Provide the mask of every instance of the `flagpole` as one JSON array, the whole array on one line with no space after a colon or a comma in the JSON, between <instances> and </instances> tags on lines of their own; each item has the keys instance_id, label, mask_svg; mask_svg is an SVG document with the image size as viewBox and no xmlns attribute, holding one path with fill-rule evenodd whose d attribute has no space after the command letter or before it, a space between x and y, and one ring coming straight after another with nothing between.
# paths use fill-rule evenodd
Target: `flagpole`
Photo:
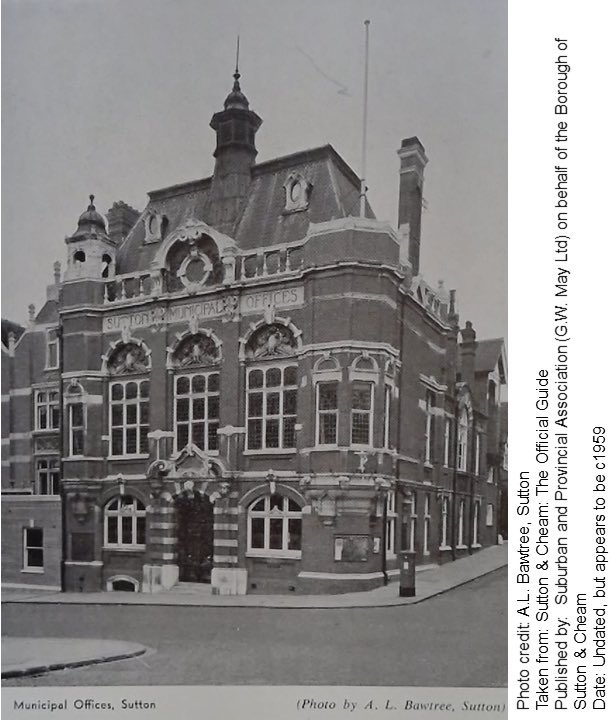
<instances>
[{"instance_id":1,"label":"flagpole","mask_svg":"<svg viewBox=\"0 0 613 720\"><path fill-rule=\"evenodd\" d=\"M365 30L365 53L364 76L363 109L362 144L362 151L360 199L360 217L364 218L366 215L366 171L367 149L366 145L367 135L368 88L369 45L369 30L370 20L364 20Z\"/></svg>"}]
</instances>

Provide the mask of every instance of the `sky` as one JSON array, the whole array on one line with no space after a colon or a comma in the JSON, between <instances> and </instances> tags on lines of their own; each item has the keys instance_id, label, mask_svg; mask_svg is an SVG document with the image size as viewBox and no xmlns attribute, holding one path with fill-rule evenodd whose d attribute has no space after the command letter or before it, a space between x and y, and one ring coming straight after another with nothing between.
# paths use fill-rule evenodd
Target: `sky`
<instances>
[{"instance_id":1,"label":"sky","mask_svg":"<svg viewBox=\"0 0 613 720\"><path fill-rule=\"evenodd\" d=\"M427 204L422 224L421 271L428 282L456 289L462 321L471 319L480 338L506 335L507 293L507 9L505 0L166 0L2 0L2 316L25 323L29 302L40 308L57 259L65 266L65 236L72 234L92 192L99 212L121 199L142 211L150 190L210 175L213 169L214 132L207 125L231 88L237 33L240 37L241 86L263 123L257 135L258 162L330 142L359 175L361 163L362 95L364 64L364 19L370 19L370 53L367 181L370 202L378 218L397 225L399 149L402 138L418 135L429 158L423 189Z\"/></svg>"}]
</instances>

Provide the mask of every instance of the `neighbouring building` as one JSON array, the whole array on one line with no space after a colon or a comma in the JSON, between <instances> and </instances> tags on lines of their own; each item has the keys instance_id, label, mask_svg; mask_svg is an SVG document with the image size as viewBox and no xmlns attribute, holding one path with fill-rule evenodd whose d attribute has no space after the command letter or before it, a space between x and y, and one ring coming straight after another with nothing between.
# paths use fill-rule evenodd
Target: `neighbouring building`
<instances>
[{"instance_id":1,"label":"neighbouring building","mask_svg":"<svg viewBox=\"0 0 613 720\"><path fill-rule=\"evenodd\" d=\"M6 585L60 587L69 591L125 590L155 592L183 582L210 583L218 594L261 592L333 593L373 588L398 576L400 551L414 552L418 563L441 563L497 542L504 451L501 432L501 391L507 380L503 340L479 341L470 322L459 323L454 291L428 285L420 273L422 188L427 156L416 137L401 141L398 228L374 218L369 206L360 218L360 179L329 144L256 164L256 134L262 122L242 93L237 72L232 90L210 123L216 138L213 176L153 191L143 212L116 202L104 219L91 201L67 242L64 274L57 262L46 304L37 314L32 306L27 329L3 323L2 457L3 581Z\"/></svg>"}]
</instances>

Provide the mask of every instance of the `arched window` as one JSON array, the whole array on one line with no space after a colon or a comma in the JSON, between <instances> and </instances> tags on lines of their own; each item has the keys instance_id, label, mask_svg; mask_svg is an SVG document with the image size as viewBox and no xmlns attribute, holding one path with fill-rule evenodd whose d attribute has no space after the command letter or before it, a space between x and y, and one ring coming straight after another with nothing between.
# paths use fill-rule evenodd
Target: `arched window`
<instances>
[{"instance_id":1,"label":"arched window","mask_svg":"<svg viewBox=\"0 0 613 720\"><path fill-rule=\"evenodd\" d=\"M468 411L466 407L463 407L460 413L458 426L457 453L457 466L458 470L465 471L467 470L468 432L469 424Z\"/></svg>"},{"instance_id":2,"label":"arched window","mask_svg":"<svg viewBox=\"0 0 613 720\"><path fill-rule=\"evenodd\" d=\"M297 502L288 497L277 493L262 497L251 504L248 510L248 552L253 555L264 555L294 558L299 558L301 553L302 511Z\"/></svg>"},{"instance_id":3,"label":"arched window","mask_svg":"<svg viewBox=\"0 0 613 720\"><path fill-rule=\"evenodd\" d=\"M146 512L144 504L134 496L127 495L114 497L106 506L104 510L104 545L108 548L137 548L145 546Z\"/></svg>"}]
</instances>

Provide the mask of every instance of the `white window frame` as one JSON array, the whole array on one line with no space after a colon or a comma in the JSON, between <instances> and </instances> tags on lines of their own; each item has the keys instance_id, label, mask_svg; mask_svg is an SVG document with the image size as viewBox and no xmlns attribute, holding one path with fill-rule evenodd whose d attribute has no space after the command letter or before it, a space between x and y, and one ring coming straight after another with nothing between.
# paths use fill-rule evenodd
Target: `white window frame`
<instances>
[{"instance_id":1,"label":"white window frame","mask_svg":"<svg viewBox=\"0 0 613 720\"><path fill-rule=\"evenodd\" d=\"M429 544L430 538L431 516L431 498L429 494L424 494L424 515L423 556L429 556L430 554Z\"/></svg>"},{"instance_id":2,"label":"white window frame","mask_svg":"<svg viewBox=\"0 0 613 720\"><path fill-rule=\"evenodd\" d=\"M23 554L22 559L22 572L44 574L44 528L37 526L23 527L22 544L22 550ZM29 558L29 550L41 550L41 565L30 565ZM41 545L36 545L30 544L28 537L28 533L33 530L38 530L41 534Z\"/></svg>"},{"instance_id":3,"label":"white window frame","mask_svg":"<svg viewBox=\"0 0 613 720\"><path fill-rule=\"evenodd\" d=\"M36 459L36 482L35 495L55 496L59 495L60 490L59 485L59 457L41 457ZM47 492L42 492L42 477L44 475ZM52 490L54 483L57 487L57 492L49 492L50 487ZM42 466L42 462L47 465ZM54 476L56 480L54 481Z\"/></svg>"},{"instance_id":4,"label":"white window frame","mask_svg":"<svg viewBox=\"0 0 613 720\"><path fill-rule=\"evenodd\" d=\"M271 557L300 559L302 554L302 509L296 511L288 509L290 500L296 502L293 498L277 493L272 493L283 498L283 509L279 511L275 508L271 509L271 494L258 497L250 504L247 513L247 555L255 557ZM270 519L282 519L282 548L270 548ZM253 547L252 542L253 538L252 527L252 519L264 519L264 548ZM289 549L289 543L290 537L289 524L289 519L300 520L301 549ZM253 510L254 506L264 499L264 510Z\"/></svg>"},{"instance_id":5,"label":"white window frame","mask_svg":"<svg viewBox=\"0 0 613 720\"><path fill-rule=\"evenodd\" d=\"M104 508L104 549L144 549L146 546L146 538L144 543L138 543L138 520L144 518L145 530L146 534L146 516L147 512L144 503L133 495L116 495L107 502ZM131 519L131 532L133 541L129 543L123 542L123 523L121 520L127 517ZM117 518L117 542L109 542L108 522L109 518ZM117 502L117 509L111 509L110 506ZM129 500L133 501L131 505L124 504Z\"/></svg>"},{"instance_id":6,"label":"white window frame","mask_svg":"<svg viewBox=\"0 0 613 720\"><path fill-rule=\"evenodd\" d=\"M487 482L487 483L492 484L494 484L494 467L495 466L491 465L488 467Z\"/></svg>"},{"instance_id":7,"label":"white window frame","mask_svg":"<svg viewBox=\"0 0 613 720\"><path fill-rule=\"evenodd\" d=\"M147 402L148 417L150 409L150 381L148 377L132 377L120 380L113 379L109 382L108 395L109 419L109 458L135 458L148 456L148 441L146 437L150 426L149 422L143 423L141 419L141 403ZM128 429L136 429L137 443L135 452L127 452L127 433ZM113 446L113 429L122 429L122 453L115 453ZM122 405L122 425L113 425L113 406ZM136 422L128 424L126 419L128 405L136 405ZM136 397L126 400L126 386L131 383L135 383L138 389ZM112 391L115 385L123 385L123 396L121 400L113 400ZM142 383L148 383L148 390L147 397L143 399L141 393ZM148 430L145 434L144 450L141 441L141 431L144 427Z\"/></svg>"},{"instance_id":8,"label":"white window frame","mask_svg":"<svg viewBox=\"0 0 613 720\"><path fill-rule=\"evenodd\" d=\"M393 387L390 383L386 382L384 386L384 422L383 445L384 449L391 449L391 411Z\"/></svg>"},{"instance_id":9,"label":"white window frame","mask_svg":"<svg viewBox=\"0 0 613 720\"><path fill-rule=\"evenodd\" d=\"M462 548L466 547L464 540L464 523L465 507L465 503L464 499L460 499L458 503L458 512L457 533L457 537L456 548Z\"/></svg>"},{"instance_id":10,"label":"white window frame","mask_svg":"<svg viewBox=\"0 0 613 720\"><path fill-rule=\"evenodd\" d=\"M494 505L488 502L486 509L486 527L494 527Z\"/></svg>"},{"instance_id":11,"label":"white window frame","mask_svg":"<svg viewBox=\"0 0 613 720\"><path fill-rule=\"evenodd\" d=\"M441 501L441 543L440 548L441 550L450 549L449 542L449 530L448 526L449 522L449 498L443 497Z\"/></svg>"},{"instance_id":12,"label":"white window frame","mask_svg":"<svg viewBox=\"0 0 613 720\"><path fill-rule=\"evenodd\" d=\"M426 406L426 418L425 441L425 463L431 465L433 460L434 450L433 444L434 440L434 411L436 398L433 392L428 390L426 393L426 398L425 402Z\"/></svg>"},{"instance_id":13,"label":"white window frame","mask_svg":"<svg viewBox=\"0 0 613 720\"><path fill-rule=\"evenodd\" d=\"M466 407L462 407L458 421L458 430L457 465L457 469L466 473L467 467L468 435L469 427L468 411Z\"/></svg>"},{"instance_id":14,"label":"white window frame","mask_svg":"<svg viewBox=\"0 0 613 720\"><path fill-rule=\"evenodd\" d=\"M479 500L475 500L473 508L473 516L472 547L480 547L479 529L480 519L481 503Z\"/></svg>"},{"instance_id":15,"label":"white window frame","mask_svg":"<svg viewBox=\"0 0 613 720\"><path fill-rule=\"evenodd\" d=\"M41 388L34 390L35 406L35 427L37 431L46 431L59 429L60 419L59 390L56 388ZM41 422L41 410L45 411L46 422L44 426ZM57 424L52 423L55 416ZM52 400L51 398L52 394L56 397Z\"/></svg>"},{"instance_id":16,"label":"white window frame","mask_svg":"<svg viewBox=\"0 0 613 720\"><path fill-rule=\"evenodd\" d=\"M59 367L59 339L56 328L46 330L46 341L45 364L45 370L58 369ZM51 363L53 351L55 354L55 363Z\"/></svg>"},{"instance_id":17,"label":"white window frame","mask_svg":"<svg viewBox=\"0 0 613 720\"><path fill-rule=\"evenodd\" d=\"M373 428L374 406L374 397L375 383L370 380L353 380L351 386L350 437L350 446L356 448L369 448L373 447ZM370 407L368 410L362 409L355 409L353 406L353 393L354 385L370 385ZM354 417L358 415L368 415L368 443L362 443L354 442L353 437L353 427Z\"/></svg>"},{"instance_id":18,"label":"white window frame","mask_svg":"<svg viewBox=\"0 0 613 720\"><path fill-rule=\"evenodd\" d=\"M449 467L450 454L451 440L451 428L452 424L450 418L445 418L444 439L444 467Z\"/></svg>"},{"instance_id":19,"label":"white window frame","mask_svg":"<svg viewBox=\"0 0 613 720\"><path fill-rule=\"evenodd\" d=\"M481 463L480 464L481 444L481 435L479 432L475 432L475 439L474 454L475 452L474 461L474 473L477 477L480 475Z\"/></svg>"},{"instance_id":20,"label":"white window frame","mask_svg":"<svg viewBox=\"0 0 613 720\"><path fill-rule=\"evenodd\" d=\"M395 490L389 490L386 495L386 545L385 550L386 554L386 558L396 558L396 531L398 515L397 513L396 498L396 494Z\"/></svg>"},{"instance_id":21,"label":"white window frame","mask_svg":"<svg viewBox=\"0 0 613 720\"><path fill-rule=\"evenodd\" d=\"M209 448L209 425L216 423L219 430L220 424L221 403L220 382L221 378L219 369L209 371L182 373L175 376L174 385L173 419L174 423L174 452L179 452L184 446L178 447L179 426L188 426L188 444L193 443L194 422L202 424L204 428L204 446L201 450L209 454L215 455L219 454L219 448ZM177 408L179 400L187 400L189 404L188 421L179 421ZM193 379L197 376L205 376L206 388L205 392L193 393ZM193 416L194 410L194 401L200 399L204 400L204 418L195 420ZM209 402L213 397L218 399L219 413L216 420L209 417ZM178 395L177 388L179 379L189 379L190 387L189 393ZM218 390L212 392L208 389L210 376L218 375Z\"/></svg>"},{"instance_id":22,"label":"white window frame","mask_svg":"<svg viewBox=\"0 0 613 720\"><path fill-rule=\"evenodd\" d=\"M67 402L68 422L68 452L69 456L83 456L85 452L86 420L86 406L82 399ZM75 425L74 413L77 406L81 406L82 420L82 425ZM81 433L81 441L82 451L75 454L75 433Z\"/></svg>"},{"instance_id":23,"label":"white window frame","mask_svg":"<svg viewBox=\"0 0 613 720\"><path fill-rule=\"evenodd\" d=\"M415 491L411 491L408 495L407 501L405 504L409 512L408 535L407 550L410 552L415 552L416 548L417 513L417 499Z\"/></svg>"},{"instance_id":24,"label":"white window frame","mask_svg":"<svg viewBox=\"0 0 613 720\"><path fill-rule=\"evenodd\" d=\"M284 444L284 428L285 420L293 418L295 428L298 418L298 363L294 362L255 365L247 367L246 380L245 425L246 429L245 454L264 454L285 453L296 450L296 434L294 429L292 444L288 445ZM261 435L259 447L250 447L249 425L251 421L261 420ZM266 446L267 424L274 421L278 422L278 446ZM287 391L294 391L296 395L296 413L284 413L284 399ZM260 415L250 415L249 398L257 394L262 394L262 411ZM266 373L274 368L281 372L281 384L270 388L266 387ZM279 393L279 413L267 413L268 396ZM263 386L251 388L250 379L255 370L263 373ZM286 385L284 377L286 368L294 368L296 372L296 383Z\"/></svg>"},{"instance_id":25,"label":"white window frame","mask_svg":"<svg viewBox=\"0 0 613 720\"><path fill-rule=\"evenodd\" d=\"M336 380L319 380L316 384L316 430L315 443L317 447L338 447L339 418L339 393L340 383ZM320 394L321 388L325 385L334 385L336 393L336 409L321 409L320 404L321 399ZM335 420L335 437L334 442L330 443L321 441L322 422L322 416L334 416Z\"/></svg>"}]
</instances>

